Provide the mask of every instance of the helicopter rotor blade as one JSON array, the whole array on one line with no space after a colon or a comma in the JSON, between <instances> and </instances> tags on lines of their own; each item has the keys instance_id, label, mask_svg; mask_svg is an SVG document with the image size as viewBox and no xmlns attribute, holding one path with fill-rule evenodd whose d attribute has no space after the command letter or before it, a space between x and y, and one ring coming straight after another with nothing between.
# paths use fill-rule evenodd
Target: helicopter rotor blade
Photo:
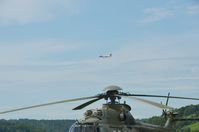
<instances>
[{"instance_id":1,"label":"helicopter rotor blade","mask_svg":"<svg viewBox=\"0 0 199 132\"><path fill-rule=\"evenodd\" d=\"M47 103L37 105L33 105L31 106L18 108L5 111L0 112L0 114L4 114L18 111L30 109L35 108L47 106L52 105L64 103L68 102L72 102L77 101L90 99L97 98L98 100L98 96L92 96L90 97L84 97L80 98L70 99L58 101Z\"/></svg>"},{"instance_id":2,"label":"helicopter rotor blade","mask_svg":"<svg viewBox=\"0 0 199 132\"><path fill-rule=\"evenodd\" d=\"M149 104L158 108L165 109L173 110L175 108L165 105L161 104L151 101L144 99L139 98L131 96L122 96L120 95L118 96L130 98L144 103Z\"/></svg>"},{"instance_id":3,"label":"helicopter rotor blade","mask_svg":"<svg viewBox=\"0 0 199 132\"><path fill-rule=\"evenodd\" d=\"M129 94L124 96L131 96L144 97L151 97L164 98L168 98L168 96L156 95L140 94ZM187 97L173 96L169 96L169 98L181 99L194 100L199 100L199 98L193 98Z\"/></svg>"},{"instance_id":4,"label":"helicopter rotor blade","mask_svg":"<svg viewBox=\"0 0 199 132\"><path fill-rule=\"evenodd\" d=\"M170 92L169 92L167 97L166 104L167 106L168 104L169 98L170 96Z\"/></svg>"},{"instance_id":5,"label":"helicopter rotor blade","mask_svg":"<svg viewBox=\"0 0 199 132\"><path fill-rule=\"evenodd\" d=\"M166 119L167 111L166 109L165 109L162 110L162 115L160 115ZM167 96L166 104L164 105L168 106L169 96L170 98L170 91Z\"/></svg>"},{"instance_id":6,"label":"helicopter rotor blade","mask_svg":"<svg viewBox=\"0 0 199 132\"><path fill-rule=\"evenodd\" d=\"M97 101L103 98L96 98L98 99L94 99L80 105L72 109L75 110L79 110Z\"/></svg>"}]
</instances>

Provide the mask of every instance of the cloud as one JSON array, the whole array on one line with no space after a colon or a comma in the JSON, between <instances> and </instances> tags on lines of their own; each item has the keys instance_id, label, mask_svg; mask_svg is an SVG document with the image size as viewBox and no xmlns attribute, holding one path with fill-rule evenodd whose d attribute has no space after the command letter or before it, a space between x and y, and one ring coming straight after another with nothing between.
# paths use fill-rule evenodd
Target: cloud
<instances>
[{"instance_id":1,"label":"cloud","mask_svg":"<svg viewBox=\"0 0 199 132\"><path fill-rule=\"evenodd\" d=\"M38 64L39 63L38 60L43 61L42 57L48 56L44 60L48 60L48 58L51 58L51 55L58 55L70 52L72 52L79 49L80 48L84 45L77 42L69 42L62 40L54 39L50 39L48 40L44 40L26 41L10 43L0 43L0 65L18 65L18 64L22 65L32 63L34 63L36 60ZM60 58L62 57L61 55Z\"/></svg>"},{"instance_id":2,"label":"cloud","mask_svg":"<svg viewBox=\"0 0 199 132\"><path fill-rule=\"evenodd\" d=\"M190 15L199 15L199 4L195 5L192 5L187 7L187 13Z\"/></svg>"},{"instance_id":3,"label":"cloud","mask_svg":"<svg viewBox=\"0 0 199 132\"><path fill-rule=\"evenodd\" d=\"M25 24L35 22L45 21L54 19L61 14L69 14L76 10L74 9L73 11L74 3L72 0L28 0L1 0L0 3L0 20L1 24L14 24L12 23Z\"/></svg>"},{"instance_id":4,"label":"cloud","mask_svg":"<svg viewBox=\"0 0 199 132\"><path fill-rule=\"evenodd\" d=\"M160 21L170 17L173 15L172 12L167 9L163 8L148 8L144 10L144 12L146 15L144 19L139 21L139 23L151 23Z\"/></svg>"}]
</instances>

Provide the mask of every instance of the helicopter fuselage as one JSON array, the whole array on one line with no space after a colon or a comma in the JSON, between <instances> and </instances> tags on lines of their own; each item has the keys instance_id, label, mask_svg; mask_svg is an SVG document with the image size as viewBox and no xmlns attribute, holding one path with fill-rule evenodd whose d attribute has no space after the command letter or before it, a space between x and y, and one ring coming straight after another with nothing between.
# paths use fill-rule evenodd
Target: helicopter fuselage
<instances>
[{"instance_id":1,"label":"helicopter fuselage","mask_svg":"<svg viewBox=\"0 0 199 132\"><path fill-rule=\"evenodd\" d=\"M161 126L153 125L140 122L136 121L130 112L131 108L129 105L125 104L121 104L117 103L119 104L104 104L101 109L97 109L87 110L84 115L84 119L82 120L80 120L74 123L70 129L69 132L169 132L167 131L171 132L171 129L168 129Z\"/></svg>"}]
</instances>

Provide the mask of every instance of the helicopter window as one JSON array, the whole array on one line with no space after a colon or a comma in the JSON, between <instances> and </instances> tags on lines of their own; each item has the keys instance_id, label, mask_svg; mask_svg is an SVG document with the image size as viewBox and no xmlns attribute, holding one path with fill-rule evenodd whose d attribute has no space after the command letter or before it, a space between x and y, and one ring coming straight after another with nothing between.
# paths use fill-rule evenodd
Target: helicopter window
<instances>
[{"instance_id":1,"label":"helicopter window","mask_svg":"<svg viewBox=\"0 0 199 132\"><path fill-rule=\"evenodd\" d=\"M116 128L106 127L101 127L97 129L101 129L100 130L96 132L129 132L131 131L126 131L120 128Z\"/></svg>"},{"instance_id":2,"label":"helicopter window","mask_svg":"<svg viewBox=\"0 0 199 132\"><path fill-rule=\"evenodd\" d=\"M69 132L101 132L98 130L100 129L95 126L91 125L87 125L83 124L85 125L78 124L75 124L70 128Z\"/></svg>"}]
</instances>

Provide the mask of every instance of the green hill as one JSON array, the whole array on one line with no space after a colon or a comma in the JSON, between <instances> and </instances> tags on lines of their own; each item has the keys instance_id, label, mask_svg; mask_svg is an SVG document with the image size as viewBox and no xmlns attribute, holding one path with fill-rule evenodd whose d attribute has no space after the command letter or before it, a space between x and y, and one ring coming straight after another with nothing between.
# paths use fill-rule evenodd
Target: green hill
<instances>
[{"instance_id":1,"label":"green hill","mask_svg":"<svg viewBox=\"0 0 199 132\"><path fill-rule=\"evenodd\" d=\"M178 117L181 118L179 117L188 118L199 118L199 105L188 105L190 106L183 107L177 110L178 114L179 114ZM186 132L199 132L199 122L197 121L190 121L186 122L177 122L175 128L176 126L176 129L180 132L180 130L184 130Z\"/></svg>"},{"instance_id":2,"label":"green hill","mask_svg":"<svg viewBox=\"0 0 199 132\"><path fill-rule=\"evenodd\" d=\"M183 127L184 131L189 132L199 132L199 122L195 122L197 123L193 123L189 125L185 126L184 125L184 129Z\"/></svg>"},{"instance_id":3,"label":"green hill","mask_svg":"<svg viewBox=\"0 0 199 132\"><path fill-rule=\"evenodd\" d=\"M182 107L178 109L174 110L179 114L175 117L178 118L199 118L199 105L190 105L188 106ZM175 131L178 132L199 132L199 122L197 121L177 121L174 126ZM158 125L163 125L165 122L162 117L158 116L156 116L146 119L141 120L145 122L147 123L150 123Z\"/></svg>"}]
</instances>

